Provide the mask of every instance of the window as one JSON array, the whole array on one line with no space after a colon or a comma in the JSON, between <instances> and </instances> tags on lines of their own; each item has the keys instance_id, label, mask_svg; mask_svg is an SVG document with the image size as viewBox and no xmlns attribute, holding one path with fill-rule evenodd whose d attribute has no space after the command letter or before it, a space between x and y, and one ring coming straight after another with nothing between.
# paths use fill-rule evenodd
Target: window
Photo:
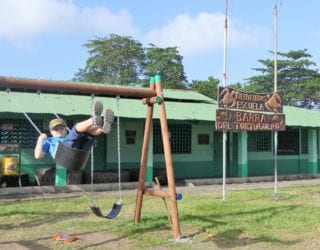
<instances>
[{"instance_id":1,"label":"window","mask_svg":"<svg viewBox=\"0 0 320 250\"><path fill-rule=\"evenodd\" d=\"M126 140L126 144L135 144L136 132L137 131L131 130L126 130L125 133Z\"/></svg>"},{"instance_id":2,"label":"window","mask_svg":"<svg viewBox=\"0 0 320 250\"><path fill-rule=\"evenodd\" d=\"M281 155L299 155L299 130L293 130L291 131L279 131L278 134L278 154Z\"/></svg>"},{"instance_id":3,"label":"window","mask_svg":"<svg viewBox=\"0 0 320 250\"><path fill-rule=\"evenodd\" d=\"M23 148L34 148L36 143L39 136L38 132L35 129L28 120L24 119L0 119L0 144L19 144ZM50 137L48 130L48 121L41 119L32 119L32 120L42 133L47 133ZM73 120L67 120L68 127L71 128L73 123Z\"/></svg>"},{"instance_id":4,"label":"window","mask_svg":"<svg viewBox=\"0 0 320 250\"><path fill-rule=\"evenodd\" d=\"M201 145L208 145L209 143L209 134L198 134L198 144Z\"/></svg>"},{"instance_id":5,"label":"window","mask_svg":"<svg viewBox=\"0 0 320 250\"><path fill-rule=\"evenodd\" d=\"M192 134L191 124L168 124L169 133L169 137L171 146L171 152L174 154L191 154L191 132ZM163 154L163 145L162 140L161 129L160 124L154 124L153 129L153 150L155 154Z\"/></svg>"},{"instance_id":6,"label":"window","mask_svg":"<svg viewBox=\"0 0 320 250\"><path fill-rule=\"evenodd\" d=\"M3 144L9 144L16 143L21 145L21 147L26 148L32 148L34 147L36 142L39 135L35 129L33 127L27 120L21 119L2 119L0 123L1 123L0 130L0 143ZM42 129L42 120L33 120L33 121L37 126L41 131ZM7 125L10 124L10 126Z\"/></svg>"},{"instance_id":7,"label":"window","mask_svg":"<svg viewBox=\"0 0 320 250\"><path fill-rule=\"evenodd\" d=\"M269 131L249 131L248 134L248 151L251 152L261 152L268 151L270 152L272 148L271 143L271 132Z\"/></svg>"}]
</instances>

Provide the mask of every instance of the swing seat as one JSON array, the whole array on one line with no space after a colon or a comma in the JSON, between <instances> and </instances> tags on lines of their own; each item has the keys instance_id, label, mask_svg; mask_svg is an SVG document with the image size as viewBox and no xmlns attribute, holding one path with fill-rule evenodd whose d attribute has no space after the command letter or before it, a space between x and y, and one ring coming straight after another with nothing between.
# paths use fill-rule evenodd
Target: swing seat
<instances>
[{"instance_id":1,"label":"swing seat","mask_svg":"<svg viewBox=\"0 0 320 250\"><path fill-rule=\"evenodd\" d=\"M120 212L122 207L122 203L119 201L118 201L114 203L112 209L109 213L110 214L104 215L102 213L100 207L95 204L91 204L90 209L91 207L92 212L97 216L103 218L109 219L113 219L117 217Z\"/></svg>"},{"instance_id":2,"label":"swing seat","mask_svg":"<svg viewBox=\"0 0 320 250\"><path fill-rule=\"evenodd\" d=\"M62 143L59 143L57 147L56 153L55 156L55 162L65 168L72 171L79 171L83 170L86 166L88 159L90 155L90 151L86 150L71 148Z\"/></svg>"}]
</instances>

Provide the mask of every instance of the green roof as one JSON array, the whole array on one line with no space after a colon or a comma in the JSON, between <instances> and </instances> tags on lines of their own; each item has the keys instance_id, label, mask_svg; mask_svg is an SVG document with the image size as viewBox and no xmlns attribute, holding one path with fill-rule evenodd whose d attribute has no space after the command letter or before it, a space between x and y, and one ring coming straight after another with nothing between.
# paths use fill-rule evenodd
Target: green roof
<instances>
[{"instance_id":1,"label":"green roof","mask_svg":"<svg viewBox=\"0 0 320 250\"><path fill-rule=\"evenodd\" d=\"M31 93L13 92L12 95L19 106L18 108L13 101L9 100L6 91L0 92L0 112L23 113L21 112L42 114L47 113L51 113L52 109L58 114L67 116L78 115L90 115L90 107L92 100L90 96L50 94L41 94L45 102L35 93ZM164 91L167 118L171 120L184 120L215 121L215 111L217 107L217 103L213 100L194 91L168 90ZM284 111L287 126L310 127L320 127L320 112L288 106L284 106ZM137 99L120 98L120 117L135 118L145 118L147 106L142 104L141 100ZM116 98L104 97L95 97L104 103L104 106L110 108L116 112L117 103ZM157 105L155 105L154 118L159 118L159 114Z\"/></svg>"},{"instance_id":2,"label":"green roof","mask_svg":"<svg viewBox=\"0 0 320 250\"><path fill-rule=\"evenodd\" d=\"M41 94L42 99L35 93L12 92L11 95L14 98L15 102L9 100L6 92L0 92L0 112L4 112L23 113L21 112L42 114L45 113L51 113L52 109L56 113L68 116L75 115L89 115L92 98L89 96L49 94ZM193 100L205 101L205 103L168 101L165 101L167 117L168 119L185 120L196 120L213 121L216 105L208 102L207 97L200 98L198 93L192 91L192 96ZM135 118L145 118L147 106L142 104L141 99L134 99L120 98L119 105L119 113L120 117ZM96 99L102 101L105 107L111 108L116 114L117 103L116 98L104 97L96 97ZM154 118L159 118L159 114L157 105L155 105ZM174 91L169 91L172 97ZM18 106L14 104L18 102Z\"/></svg>"}]
</instances>

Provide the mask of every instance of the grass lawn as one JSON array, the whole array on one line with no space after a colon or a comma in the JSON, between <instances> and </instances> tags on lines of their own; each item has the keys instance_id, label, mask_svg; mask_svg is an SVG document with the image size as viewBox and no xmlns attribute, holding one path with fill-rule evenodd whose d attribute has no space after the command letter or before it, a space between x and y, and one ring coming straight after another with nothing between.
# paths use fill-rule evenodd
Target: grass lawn
<instances>
[{"instance_id":1,"label":"grass lawn","mask_svg":"<svg viewBox=\"0 0 320 250\"><path fill-rule=\"evenodd\" d=\"M182 235L190 237L193 242L185 244L172 242L172 231L162 199L146 196L144 197L141 221L138 225L133 223L133 215L135 207L135 195L126 195L123 199L123 208L118 218L112 220L102 219L94 216L89 208L90 199L86 196L71 198L35 200L28 200L1 202L0 217L0 249L106 249L218 249L222 248L245 249L320 249L320 210L319 204L320 198L320 186L313 187L285 188L279 189L283 199L277 201L271 200L272 190L228 191L228 201L222 201L220 192L211 191L207 189L202 192L192 192L184 193L183 200L178 202L181 231ZM51 240L58 231L71 235L77 235L80 239L72 243ZM95 199L100 206L110 209L116 198L110 197L107 192L105 196L100 196Z\"/></svg>"}]
</instances>

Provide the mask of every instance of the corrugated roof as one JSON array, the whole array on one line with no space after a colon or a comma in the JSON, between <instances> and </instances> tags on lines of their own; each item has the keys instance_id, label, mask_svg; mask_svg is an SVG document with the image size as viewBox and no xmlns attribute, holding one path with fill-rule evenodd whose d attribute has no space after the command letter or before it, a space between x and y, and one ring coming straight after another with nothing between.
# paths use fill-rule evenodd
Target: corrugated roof
<instances>
[{"instance_id":1,"label":"corrugated roof","mask_svg":"<svg viewBox=\"0 0 320 250\"><path fill-rule=\"evenodd\" d=\"M214 100L195 91L187 90L178 90L168 89L164 89L164 95L166 99L170 99L183 100L189 101L204 102L216 104L217 102Z\"/></svg>"},{"instance_id":2,"label":"corrugated roof","mask_svg":"<svg viewBox=\"0 0 320 250\"><path fill-rule=\"evenodd\" d=\"M291 106L284 106L284 111L282 111L286 114L285 121L287 126L291 126L312 127L320 127L320 112Z\"/></svg>"},{"instance_id":3,"label":"corrugated roof","mask_svg":"<svg viewBox=\"0 0 320 250\"><path fill-rule=\"evenodd\" d=\"M19 113L23 112L30 113L51 113L52 108L56 113L68 116L75 115L90 115L90 106L93 99L89 96L69 95L47 94L41 94L46 103L35 93L30 93L12 92L11 95L20 107L17 107L14 102L9 100L5 91L0 92L0 112L8 112ZM214 114L216 105L208 103L198 103L166 101L166 110L168 119L185 120L196 120L213 121ZM137 99L132 99L120 98L120 117L137 118L145 118L147 106L142 104L141 100ZM105 107L110 108L116 112L117 103L116 102L116 98L104 97L96 97L96 99L102 101ZM155 107L154 118L159 118L159 114L157 106L156 104Z\"/></svg>"},{"instance_id":4,"label":"corrugated roof","mask_svg":"<svg viewBox=\"0 0 320 250\"><path fill-rule=\"evenodd\" d=\"M211 121L215 121L215 111L217 107L216 102L212 102L206 101L207 97L203 97L201 94L191 91L181 91L167 90L164 92L165 98L167 94L171 98L175 98L175 100L166 98L166 111L168 119L177 120L188 120ZM41 94L46 102L56 113L68 116L75 115L90 115L90 106L92 100L90 96L69 95L47 94ZM29 113L50 113L51 111L36 93L30 93L14 92L12 95L21 107L16 107L14 103L8 99L7 93L3 90L0 94L0 112L7 112L20 113L23 111ZM320 127L320 112L288 106L284 106L284 112L286 115L286 126ZM143 105L139 99L132 99L120 98L120 117L135 118L145 118L147 105ZM113 109L116 113L116 98L104 97L95 97L104 103L104 106ZM157 104L155 107L154 118L159 118L159 114ZM189 98L189 102L184 98ZM196 100L200 102L193 102Z\"/></svg>"}]
</instances>

